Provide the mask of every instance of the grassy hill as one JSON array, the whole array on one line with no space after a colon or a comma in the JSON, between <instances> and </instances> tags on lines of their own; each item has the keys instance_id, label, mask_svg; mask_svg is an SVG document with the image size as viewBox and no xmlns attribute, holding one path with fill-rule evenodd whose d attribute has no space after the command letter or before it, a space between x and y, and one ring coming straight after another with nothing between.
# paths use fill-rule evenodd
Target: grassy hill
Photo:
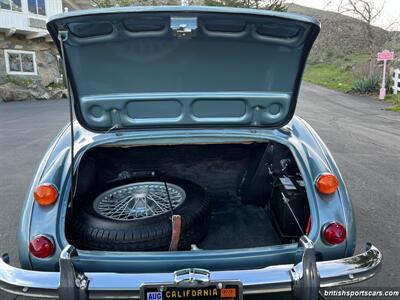
<instances>
[{"instance_id":1,"label":"grassy hill","mask_svg":"<svg viewBox=\"0 0 400 300\"><path fill-rule=\"evenodd\" d=\"M321 32L310 54L304 76L304 80L330 88L346 92L354 92L355 83L367 77L374 77L370 80L374 83L373 91L379 89L379 82L382 71L382 67L376 63L376 53L384 49L394 50L397 54L396 60L388 65L390 72L394 68L400 68L400 32L390 32L378 27L373 27L374 43L374 52L371 54L367 40L365 26L361 21L338 13L320 10L297 5L290 3L288 11L305 15L313 16L321 22ZM400 111L400 96L388 95L388 100L395 105L389 109ZM374 74L369 76L371 60L372 62ZM388 85L393 85L388 81Z\"/></svg>"},{"instance_id":2,"label":"grassy hill","mask_svg":"<svg viewBox=\"0 0 400 300\"><path fill-rule=\"evenodd\" d=\"M358 20L338 13L320 10L293 4L288 5L288 11L291 12L312 16L318 19L321 23L321 31L319 36L310 55L309 62L314 63L331 62L338 58L344 57L348 55L361 54L367 54L369 51L368 43L365 34L364 23ZM391 33L379 27L373 27L373 32L375 40L375 44L382 45L391 39Z\"/></svg>"}]
</instances>

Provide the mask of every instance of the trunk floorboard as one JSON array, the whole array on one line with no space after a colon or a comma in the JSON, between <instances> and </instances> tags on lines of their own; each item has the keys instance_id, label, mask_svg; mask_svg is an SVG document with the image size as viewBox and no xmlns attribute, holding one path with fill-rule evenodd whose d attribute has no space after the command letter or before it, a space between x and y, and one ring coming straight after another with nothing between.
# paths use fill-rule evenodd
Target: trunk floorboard
<instances>
[{"instance_id":1,"label":"trunk floorboard","mask_svg":"<svg viewBox=\"0 0 400 300\"><path fill-rule=\"evenodd\" d=\"M240 198L235 201L231 199L224 199L227 201L218 201L222 207L213 207L212 210L208 233L204 240L198 245L200 249L208 250L229 249L233 249L268 246L281 244L280 240L266 210L261 207L253 205L246 205L242 204Z\"/></svg>"}]
</instances>

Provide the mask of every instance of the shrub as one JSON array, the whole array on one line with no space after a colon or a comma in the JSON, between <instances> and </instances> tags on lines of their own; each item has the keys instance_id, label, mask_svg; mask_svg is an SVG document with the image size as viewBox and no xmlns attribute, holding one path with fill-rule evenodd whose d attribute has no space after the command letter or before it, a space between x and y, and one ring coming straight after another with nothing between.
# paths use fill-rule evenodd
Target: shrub
<instances>
[{"instance_id":1,"label":"shrub","mask_svg":"<svg viewBox=\"0 0 400 300\"><path fill-rule=\"evenodd\" d=\"M370 94L378 92L380 88L380 77L376 75L371 75L369 76L364 76L354 81L351 91L355 93L364 94Z\"/></svg>"}]
</instances>

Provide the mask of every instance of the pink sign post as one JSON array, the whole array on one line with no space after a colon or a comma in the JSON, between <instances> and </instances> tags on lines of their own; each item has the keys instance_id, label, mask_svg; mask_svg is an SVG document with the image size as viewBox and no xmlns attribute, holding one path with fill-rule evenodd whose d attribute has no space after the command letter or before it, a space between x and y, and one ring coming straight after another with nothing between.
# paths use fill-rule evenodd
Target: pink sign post
<instances>
[{"instance_id":1,"label":"pink sign post","mask_svg":"<svg viewBox=\"0 0 400 300\"><path fill-rule=\"evenodd\" d=\"M392 52L388 50L383 50L383 51L378 53L377 56L377 61L383 61L383 72L382 81L379 98L380 100L384 100L386 95L386 90L385 85L386 79L386 75L387 61L390 61L394 59L394 52Z\"/></svg>"}]
</instances>

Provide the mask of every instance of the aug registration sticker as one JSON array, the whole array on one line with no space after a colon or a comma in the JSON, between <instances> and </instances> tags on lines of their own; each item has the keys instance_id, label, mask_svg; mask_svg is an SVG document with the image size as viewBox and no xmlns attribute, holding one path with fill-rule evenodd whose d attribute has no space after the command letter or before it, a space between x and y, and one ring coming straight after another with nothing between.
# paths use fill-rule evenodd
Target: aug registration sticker
<instances>
[{"instance_id":1,"label":"aug registration sticker","mask_svg":"<svg viewBox=\"0 0 400 300\"><path fill-rule=\"evenodd\" d=\"M162 294L162 292L148 292L147 295L147 300L161 300L163 299Z\"/></svg>"}]
</instances>

